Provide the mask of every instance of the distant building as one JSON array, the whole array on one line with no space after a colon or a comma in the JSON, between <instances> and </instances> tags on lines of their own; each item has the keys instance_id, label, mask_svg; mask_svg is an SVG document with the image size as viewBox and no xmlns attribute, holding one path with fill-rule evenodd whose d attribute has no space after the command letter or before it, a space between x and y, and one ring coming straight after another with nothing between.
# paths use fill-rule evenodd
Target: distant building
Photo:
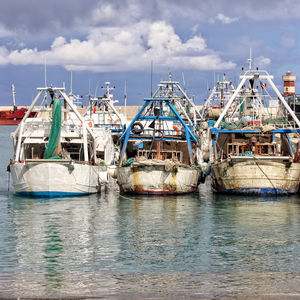
<instances>
[{"instance_id":1,"label":"distant building","mask_svg":"<svg viewBox=\"0 0 300 300\"><path fill-rule=\"evenodd\" d=\"M282 77L284 90L283 95L285 99L299 120L300 120L300 94L296 94L295 91L295 86L296 76L294 75L289 71L284 75ZM290 120L293 118L289 115L288 119Z\"/></svg>"},{"instance_id":2,"label":"distant building","mask_svg":"<svg viewBox=\"0 0 300 300\"><path fill-rule=\"evenodd\" d=\"M288 71L285 76L284 74L282 77L282 79L284 83L284 91L283 95L286 96L295 94L295 86L296 76L291 74L291 73L292 72Z\"/></svg>"}]
</instances>

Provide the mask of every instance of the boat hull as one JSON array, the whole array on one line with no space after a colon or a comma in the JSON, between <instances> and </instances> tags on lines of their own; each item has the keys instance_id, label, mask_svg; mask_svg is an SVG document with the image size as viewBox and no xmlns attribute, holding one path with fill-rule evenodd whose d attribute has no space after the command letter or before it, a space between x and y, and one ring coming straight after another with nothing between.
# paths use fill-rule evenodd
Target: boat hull
<instances>
[{"instance_id":1,"label":"boat hull","mask_svg":"<svg viewBox=\"0 0 300 300\"><path fill-rule=\"evenodd\" d=\"M28 196L47 197L74 196L79 196L99 192L100 188L99 171L97 166L92 166L87 164L73 163L57 163L53 162L21 163L15 162L10 165L10 169L14 188L17 194Z\"/></svg>"},{"instance_id":2,"label":"boat hull","mask_svg":"<svg viewBox=\"0 0 300 300\"><path fill-rule=\"evenodd\" d=\"M214 190L218 192L237 194L254 195L273 195L292 194L297 193L299 188L300 168L300 163L292 163L280 161L254 160L235 162L227 160L222 162L217 162L212 165L212 185Z\"/></svg>"},{"instance_id":3,"label":"boat hull","mask_svg":"<svg viewBox=\"0 0 300 300\"><path fill-rule=\"evenodd\" d=\"M174 194L172 195L189 193L197 191L198 183L200 172L196 167L177 167L174 171L174 169L167 171L164 165L153 165L151 166L141 165L132 166L119 167L117 171L117 178L121 193L146 194Z\"/></svg>"},{"instance_id":4,"label":"boat hull","mask_svg":"<svg viewBox=\"0 0 300 300\"><path fill-rule=\"evenodd\" d=\"M0 111L0 125L17 125L21 122L27 111L27 108L20 108L18 109L6 111ZM35 117L37 113L35 112L31 112L28 117L30 118Z\"/></svg>"},{"instance_id":5,"label":"boat hull","mask_svg":"<svg viewBox=\"0 0 300 300\"><path fill-rule=\"evenodd\" d=\"M8 119L2 118L4 119L0 119L0 125L17 125L23 120L21 119Z\"/></svg>"}]
</instances>

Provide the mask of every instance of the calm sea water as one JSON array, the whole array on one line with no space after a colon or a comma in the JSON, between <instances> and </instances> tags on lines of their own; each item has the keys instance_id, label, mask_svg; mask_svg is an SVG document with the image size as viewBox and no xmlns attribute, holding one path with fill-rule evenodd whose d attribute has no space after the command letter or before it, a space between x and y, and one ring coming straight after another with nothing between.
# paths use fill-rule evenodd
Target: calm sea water
<instances>
[{"instance_id":1,"label":"calm sea water","mask_svg":"<svg viewBox=\"0 0 300 300\"><path fill-rule=\"evenodd\" d=\"M266 198L218 195L211 192L209 184L201 185L199 193L187 196L167 197L123 196L115 191L108 191L104 193L87 197L48 199L39 199L18 197L8 190L8 179L6 167L12 154L12 145L9 134L15 127L0 126L0 133L0 298L34 297L91 298L146 299L176 298L209 299L213 298L282 299L300 298L300 196Z\"/></svg>"}]
</instances>

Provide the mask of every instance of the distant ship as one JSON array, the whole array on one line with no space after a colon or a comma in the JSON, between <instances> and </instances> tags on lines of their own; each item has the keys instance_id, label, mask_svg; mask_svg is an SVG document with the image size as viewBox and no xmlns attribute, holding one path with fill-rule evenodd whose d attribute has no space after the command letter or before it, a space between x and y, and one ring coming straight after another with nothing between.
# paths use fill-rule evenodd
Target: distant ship
<instances>
[{"instance_id":1,"label":"distant ship","mask_svg":"<svg viewBox=\"0 0 300 300\"><path fill-rule=\"evenodd\" d=\"M13 99L13 109L11 110L4 110L0 111L0 125L18 125L21 121L25 115L28 109L26 108L17 108L15 101L15 89L14 85L12 85ZM28 117L34 117L36 116L36 112L31 112Z\"/></svg>"}]
</instances>

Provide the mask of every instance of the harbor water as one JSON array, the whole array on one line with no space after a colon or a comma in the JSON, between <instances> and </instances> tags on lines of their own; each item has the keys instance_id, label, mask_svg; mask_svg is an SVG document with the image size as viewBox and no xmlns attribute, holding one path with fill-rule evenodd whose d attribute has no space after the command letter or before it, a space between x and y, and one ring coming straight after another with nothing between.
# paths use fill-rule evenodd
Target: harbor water
<instances>
[{"instance_id":1,"label":"harbor water","mask_svg":"<svg viewBox=\"0 0 300 300\"><path fill-rule=\"evenodd\" d=\"M300 196L268 197L254 197L219 195L212 192L209 183L200 186L199 192L190 195L157 197L120 195L117 191L112 190L86 197L39 199L15 196L10 187L6 168L12 155L12 143L9 135L16 127L0 126L1 155L0 184L0 298L36 297L43 298L69 298L172 299L182 298L203 299L219 298L266 299L300 299Z\"/></svg>"}]
</instances>

